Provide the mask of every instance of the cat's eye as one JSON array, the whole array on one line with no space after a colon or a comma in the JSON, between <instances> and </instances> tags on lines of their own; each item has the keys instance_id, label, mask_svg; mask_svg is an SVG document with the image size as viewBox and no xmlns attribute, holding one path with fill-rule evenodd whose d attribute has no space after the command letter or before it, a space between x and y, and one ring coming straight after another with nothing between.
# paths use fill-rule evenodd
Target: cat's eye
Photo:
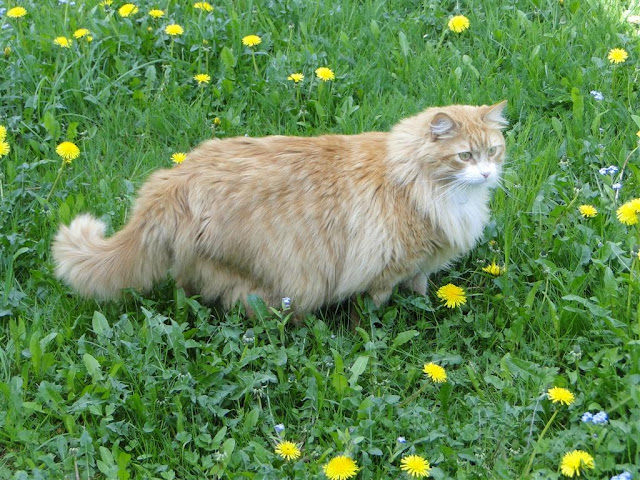
<instances>
[{"instance_id":1,"label":"cat's eye","mask_svg":"<svg viewBox=\"0 0 640 480\"><path fill-rule=\"evenodd\" d=\"M462 152L458 154L460 159L464 161L466 161L470 159L472 155L471 152Z\"/></svg>"},{"instance_id":2,"label":"cat's eye","mask_svg":"<svg viewBox=\"0 0 640 480\"><path fill-rule=\"evenodd\" d=\"M488 155L491 156L495 155L497 151L497 147L493 146L488 149Z\"/></svg>"}]
</instances>

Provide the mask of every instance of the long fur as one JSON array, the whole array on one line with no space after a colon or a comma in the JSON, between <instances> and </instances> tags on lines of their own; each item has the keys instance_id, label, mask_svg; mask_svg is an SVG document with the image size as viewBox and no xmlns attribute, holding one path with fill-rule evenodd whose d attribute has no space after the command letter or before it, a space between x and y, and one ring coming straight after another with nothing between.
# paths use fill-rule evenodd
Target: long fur
<instances>
[{"instance_id":1,"label":"long fur","mask_svg":"<svg viewBox=\"0 0 640 480\"><path fill-rule=\"evenodd\" d=\"M80 215L67 227L62 225L51 246L57 275L81 295L116 300L124 287L146 290L170 271L178 284L209 301L220 300L228 307L252 294L261 295L266 302L277 307L283 297L290 297L296 311L309 311L360 292L368 292L378 304L387 300L394 286L401 282L420 293L426 292L426 278L473 248L489 218L489 190L498 183L504 148L504 102L493 106L455 106L431 108L396 125L390 133L373 132L350 136L328 135L310 138L278 136L205 141L190 153L182 164L154 173L141 188L132 215L125 227L110 238L104 238L104 224L88 215ZM459 152L473 152L472 160L462 161ZM493 157L485 153L493 146Z\"/></svg>"}]
</instances>

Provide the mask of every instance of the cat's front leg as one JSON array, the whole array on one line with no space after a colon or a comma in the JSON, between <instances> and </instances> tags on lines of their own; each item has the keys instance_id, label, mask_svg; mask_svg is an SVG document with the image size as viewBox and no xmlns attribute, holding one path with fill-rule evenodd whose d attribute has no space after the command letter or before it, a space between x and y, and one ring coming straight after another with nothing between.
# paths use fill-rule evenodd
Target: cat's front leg
<instances>
[{"instance_id":1,"label":"cat's front leg","mask_svg":"<svg viewBox=\"0 0 640 480\"><path fill-rule=\"evenodd\" d=\"M422 296L426 295L427 291L428 281L428 277L425 273L420 272L413 277L406 280L402 283L403 287L417 294Z\"/></svg>"},{"instance_id":2,"label":"cat's front leg","mask_svg":"<svg viewBox=\"0 0 640 480\"><path fill-rule=\"evenodd\" d=\"M388 301L392 293L393 289L391 286L387 288L377 288L373 290L370 290L367 292L373 301L376 307L380 307L380 306Z\"/></svg>"}]
</instances>

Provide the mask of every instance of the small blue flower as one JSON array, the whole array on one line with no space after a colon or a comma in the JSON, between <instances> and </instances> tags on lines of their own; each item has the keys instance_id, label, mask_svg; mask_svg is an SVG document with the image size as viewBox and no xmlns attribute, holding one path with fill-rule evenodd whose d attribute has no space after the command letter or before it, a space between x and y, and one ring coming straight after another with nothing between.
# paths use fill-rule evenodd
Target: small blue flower
<instances>
[{"instance_id":1,"label":"small blue flower","mask_svg":"<svg viewBox=\"0 0 640 480\"><path fill-rule=\"evenodd\" d=\"M406 443L406 438L403 436L399 436L397 439L398 444L399 443L404 444Z\"/></svg>"},{"instance_id":2,"label":"small blue flower","mask_svg":"<svg viewBox=\"0 0 640 480\"><path fill-rule=\"evenodd\" d=\"M604 424L608 423L608 416L606 412L602 411L601 411L593 415L592 422L592 423L597 424Z\"/></svg>"},{"instance_id":3,"label":"small blue flower","mask_svg":"<svg viewBox=\"0 0 640 480\"><path fill-rule=\"evenodd\" d=\"M611 477L611 480L631 480L632 477L630 473L625 471L625 472L622 473L618 475Z\"/></svg>"},{"instance_id":4,"label":"small blue flower","mask_svg":"<svg viewBox=\"0 0 640 480\"><path fill-rule=\"evenodd\" d=\"M285 430L285 426L282 424L276 424L274 428L277 434L279 434Z\"/></svg>"},{"instance_id":5,"label":"small blue flower","mask_svg":"<svg viewBox=\"0 0 640 480\"><path fill-rule=\"evenodd\" d=\"M285 298L282 298L282 308L285 309L289 309L291 305L291 298L287 297L283 297Z\"/></svg>"},{"instance_id":6,"label":"small blue flower","mask_svg":"<svg viewBox=\"0 0 640 480\"><path fill-rule=\"evenodd\" d=\"M590 93L594 98L595 100L600 101L604 100L604 97L602 93L598 91L594 90L593 89Z\"/></svg>"},{"instance_id":7,"label":"small blue flower","mask_svg":"<svg viewBox=\"0 0 640 480\"><path fill-rule=\"evenodd\" d=\"M612 166L607 167L607 173L613 175L619 171L618 167L614 165L610 165Z\"/></svg>"},{"instance_id":8,"label":"small blue flower","mask_svg":"<svg viewBox=\"0 0 640 480\"><path fill-rule=\"evenodd\" d=\"M591 423L593 420L593 414L589 413L591 412L586 412L582 415L581 420L582 422L587 423Z\"/></svg>"},{"instance_id":9,"label":"small blue flower","mask_svg":"<svg viewBox=\"0 0 640 480\"><path fill-rule=\"evenodd\" d=\"M616 182L610 187L615 190L620 190L622 187L622 183L618 182Z\"/></svg>"},{"instance_id":10,"label":"small blue flower","mask_svg":"<svg viewBox=\"0 0 640 480\"><path fill-rule=\"evenodd\" d=\"M602 175L607 175L609 172L608 167L603 167L599 169L599 173Z\"/></svg>"}]
</instances>

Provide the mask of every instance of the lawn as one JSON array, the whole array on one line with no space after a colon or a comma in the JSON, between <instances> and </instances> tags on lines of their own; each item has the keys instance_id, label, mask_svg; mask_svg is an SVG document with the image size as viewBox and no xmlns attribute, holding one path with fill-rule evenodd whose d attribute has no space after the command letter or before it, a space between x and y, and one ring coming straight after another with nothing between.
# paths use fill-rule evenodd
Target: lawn
<instances>
[{"instance_id":1,"label":"lawn","mask_svg":"<svg viewBox=\"0 0 640 480\"><path fill-rule=\"evenodd\" d=\"M481 479L640 478L640 199L640 123L638 79L640 4L613 0L359 0L218 0L213 3L169 0L106 1L0 0L0 423L0 479L410 479ZM311 314L296 324L283 309L270 309L252 297L253 318L239 306L226 312L187 296L168 279L148 293L127 291L121 302L101 303L79 297L54 278L49 245L59 225L86 211L107 222L110 234L126 223L137 189L152 171L167 167L204 139L237 136L346 134L389 129L399 120L436 104L493 104L508 99L507 160L501 185L492 198L492 219L478 247L455 266L432 277L426 297L397 290L388 304L376 310L367 295ZM463 289L466 302L450 309L435 293L449 282Z\"/></svg>"}]
</instances>

